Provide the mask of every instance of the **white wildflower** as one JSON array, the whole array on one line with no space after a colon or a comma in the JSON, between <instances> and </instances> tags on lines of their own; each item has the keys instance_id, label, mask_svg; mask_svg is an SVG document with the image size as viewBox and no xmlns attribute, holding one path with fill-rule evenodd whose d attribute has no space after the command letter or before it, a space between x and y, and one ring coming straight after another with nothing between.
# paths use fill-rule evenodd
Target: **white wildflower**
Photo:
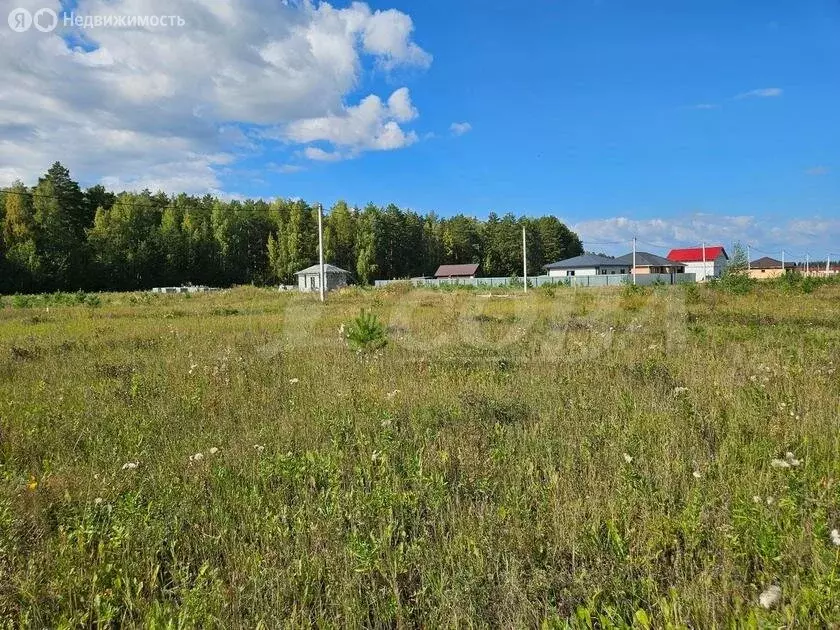
<instances>
[{"instance_id":1,"label":"white wildflower","mask_svg":"<svg viewBox=\"0 0 840 630\"><path fill-rule=\"evenodd\" d=\"M679 387L675 387L672 392L675 397L679 396L688 392L690 388L686 387L680 386Z\"/></svg>"},{"instance_id":2,"label":"white wildflower","mask_svg":"<svg viewBox=\"0 0 840 630\"><path fill-rule=\"evenodd\" d=\"M122 470L133 470L138 468L139 462L127 462L122 466Z\"/></svg>"},{"instance_id":3,"label":"white wildflower","mask_svg":"<svg viewBox=\"0 0 840 630\"><path fill-rule=\"evenodd\" d=\"M191 364L189 369L188 374L192 375L194 372L199 366L198 364Z\"/></svg>"},{"instance_id":4,"label":"white wildflower","mask_svg":"<svg viewBox=\"0 0 840 630\"><path fill-rule=\"evenodd\" d=\"M288 382L291 384L295 384L299 383L299 379L297 378L293 378Z\"/></svg>"},{"instance_id":5,"label":"white wildflower","mask_svg":"<svg viewBox=\"0 0 840 630\"><path fill-rule=\"evenodd\" d=\"M766 504L768 505L772 505L773 504L775 500L774 497L770 496L767 496L766 500Z\"/></svg>"},{"instance_id":6,"label":"white wildflower","mask_svg":"<svg viewBox=\"0 0 840 630\"><path fill-rule=\"evenodd\" d=\"M258 453L262 453L264 451L265 447L264 445L256 444L255 443L254 448Z\"/></svg>"},{"instance_id":7,"label":"white wildflower","mask_svg":"<svg viewBox=\"0 0 840 630\"><path fill-rule=\"evenodd\" d=\"M400 393L400 389L396 389L386 394L386 398L390 400L394 398Z\"/></svg>"},{"instance_id":8,"label":"white wildflower","mask_svg":"<svg viewBox=\"0 0 840 630\"><path fill-rule=\"evenodd\" d=\"M756 503L760 503L762 500L760 496L756 495L755 494L752 498L753 502Z\"/></svg>"},{"instance_id":9,"label":"white wildflower","mask_svg":"<svg viewBox=\"0 0 840 630\"><path fill-rule=\"evenodd\" d=\"M629 464L633 462L633 457L630 455L626 453L623 453L623 457L625 461L625 462Z\"/></svg>"},{"instance_id":10,"label":"white wildflower","mask_svg":"<svg viewBox=\"0 0 840 630\"><path fill-rule=\"evenodd\" d=\"M830 536L832 544L836 546L840 546L840 531L837 530L839 529L832 529L830 533Z\"/></svg>"},{"instance_id":11,"label":"white wildflower","mask_svg":"<svg viewBox=\"0 0 840 630\"><path fill-rule=\"evenodd\" d=\"M797 459L792 452L786 452L785 458L788 463L791 467L797 467L801 464L801 460Z\"/></svg>"},{"instance_id":12,"label":"white wildflower","mask_svg":"<svg viewBox=\"0 0 840 630\"><path fill-rule=\"evenodd\" d=\"M220 450L216 447L211 447L208 452L209 452L210 455L214 455L218 453L219 451Z\"/></svg>"},{"instance_id":13,"label":"white wildflower","mask_svg":"<svg viewBox=\"0 0 840 630\"><path fill-rule=\"evenodd\" d=\"M200 452L196 453L196 454L189 456L189 461L192 463L196 463L201 461L204 459L204 455Z\"/></svg>"},{"instance_id":14,"label":"white wildflower","mask_svg":"<svg viewBox=\"0 0 840 630\"><path fill-rule=\"evenodd\" d=\"M699 479L702 477L702 473L698 471L694 470L693 475L695 479Z\"/></svg>"},{"instance_id":15,"label":"white wildflower","mask_svg":"<svg viewBox=\"0 0 840 630\"><path fill-rule=\"evenodd\" d=\"M771 585L763 592L761 594L759 598L759 602L761 606L767 609L773 608L775 606L780 602L782 594L781 588L777 585Z\"/></svg>"},{"instance_id":16,"label":"white wildflower","mask_svg":"<svg viewBox=\"0 0 840 630\"><path fill-rule=\"evenodd\" d=\"M792 466L788 461L780 459L773 459L771 462L771 467L776 468L789 468Z\"/></svg>"},{"instance_id":17,"label":"white wildflower","mask_svg":"<svg viewBox=\"0 0 840 630\"><path fill-rule=\"evenodd\" d=\"M98 505L102 504L103 500L101 497L96 497L94 500L94 504Z\"/></svg>"}]
</instances>

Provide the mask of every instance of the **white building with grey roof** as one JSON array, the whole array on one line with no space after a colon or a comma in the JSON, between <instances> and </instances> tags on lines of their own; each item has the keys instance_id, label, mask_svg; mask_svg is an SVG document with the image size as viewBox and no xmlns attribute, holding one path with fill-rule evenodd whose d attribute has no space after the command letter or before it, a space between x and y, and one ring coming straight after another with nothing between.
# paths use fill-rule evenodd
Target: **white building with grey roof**
<instances>
[{"instance_id":1,"label":"white building with grey roof","mask_svg":"<svg viewBox=\"0 0 840 630\"><path fill-rule=\"evenodd\" d=\"M299 271L295 274L298 279L298 287L301 292L313 292L320 291L320 265L317 264ZM345 270L331 264L324 264L325 286L325 291L331 291L348 285L351 273Z\"/></svg>"},{"instance_id":2,"label":"white building with grey roof","mask_svg":"<svg viewBox=\"0 0 840 630\"><path fill-rule=\"evenodd\" d=\"M586 254L549 264L544 266L550 277L562 277L603 275L626 274L630 272L630 265L615 258L598 254Z\"/></svg>"}]
</instances>

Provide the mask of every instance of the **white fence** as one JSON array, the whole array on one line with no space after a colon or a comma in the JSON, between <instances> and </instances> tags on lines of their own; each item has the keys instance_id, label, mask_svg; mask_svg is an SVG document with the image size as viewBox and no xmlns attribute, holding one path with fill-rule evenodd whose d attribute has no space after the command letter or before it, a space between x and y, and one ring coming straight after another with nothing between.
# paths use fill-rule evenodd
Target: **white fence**
<instances>
[{"instance_id":1,"label":"white fence","mask_svg":"<svg viewBox=\"0 0 840 630\"><path fill-rule=\"evenodd\" d=\"M576 276L563 277L537 276L528 278L529 286L536 287L546 285L588 287L620 286L633 283L632 274L610 274L608 275ZM447 286L508 287L513 283L522 286L522 278L489 277L483 278L471 278L431 279L418 278L406 280L375 280L375 287L380 288L396 282L409 282L416 286L443 287ZM636 284L642 286L683 284L696 282L695 274L636 274Z\"/></svg>"}]
</instances>

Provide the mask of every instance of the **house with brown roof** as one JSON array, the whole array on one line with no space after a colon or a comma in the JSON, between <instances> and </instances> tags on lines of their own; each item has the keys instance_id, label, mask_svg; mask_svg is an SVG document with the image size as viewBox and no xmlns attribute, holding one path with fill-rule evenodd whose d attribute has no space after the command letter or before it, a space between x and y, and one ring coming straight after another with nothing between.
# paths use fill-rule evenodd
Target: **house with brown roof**
<instances>
[{"instance_id":1,"label":"house with brown roof","mask_svg":"<svg viewBox=\"0 0 840 630\"><path fill-rule=\"evenodd\" d=\"M441 265L435 273L435 279L452 279L475 278L479 265L477 264L450 264L448 265Z\"/></svg>"},{"instance_id":2,"label":"house with brown roof","mask_svg":"<svg viewBox=\"0 0 840 630\"><path fill-rule=\"evenodd\" d=\"M637 275L654 274L680 274L685 273L685 265L657 255L642 251L637 251L635 254L629 253L616 259L617 262L621 262L627 265L630 269L630 273L633 273L633 263L635 259L635 272Z\"/></svg>"},{"instance_id":3,"label":"house with brown roof","mask_svg":"<svg viewBox=\"0 0 840 630\"><path fill-rule=\"evenodd\" d=\"M769 279L781 277L785 272L795 269L795 263L791 262L784 264L780 261L766 256L750 262L748 276L754 279Z\"/></svg>"}]
</instances>

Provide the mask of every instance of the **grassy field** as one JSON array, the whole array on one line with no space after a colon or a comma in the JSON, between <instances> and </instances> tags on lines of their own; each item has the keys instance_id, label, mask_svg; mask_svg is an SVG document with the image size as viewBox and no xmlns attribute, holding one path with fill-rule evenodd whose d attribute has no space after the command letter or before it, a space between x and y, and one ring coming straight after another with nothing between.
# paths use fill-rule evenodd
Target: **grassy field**
<instances>
[{"instance_id":1,"label":"grassy field","mask_svg":"<svg viewBox=\"0 0 840 630\"><path fill-rule=\"evenodd\" d=\"M576 627L822 627L840 624L840 551L830 532L840 526L840 285L822 286L810 293L766 287L741 296L707 288L530 291L529 295L407 290L399 285L386 291L346 290L321 306L313 298L249 288L195 296L116 295L4 298L0 314L0 620L8 627L142 626L147 627L417 626ZM339 331L364 308L378 314L388 331L388 345L375 353L353 352ZM782 597L764 608L758 598L773 585Z\"/></svg>"}]
</instances>

